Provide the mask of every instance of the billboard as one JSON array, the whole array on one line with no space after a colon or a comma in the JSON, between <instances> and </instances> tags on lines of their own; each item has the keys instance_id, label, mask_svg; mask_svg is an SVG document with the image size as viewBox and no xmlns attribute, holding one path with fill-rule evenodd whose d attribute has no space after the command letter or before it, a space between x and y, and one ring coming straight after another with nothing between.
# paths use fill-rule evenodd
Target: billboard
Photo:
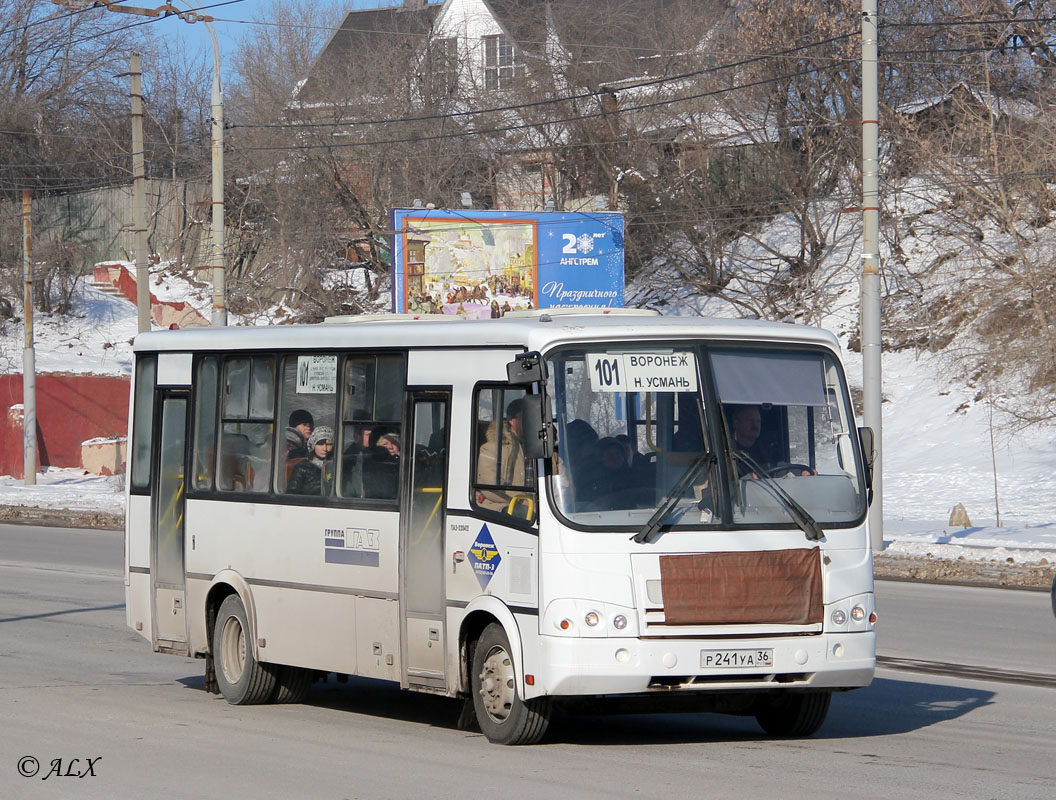
<instances>
[{"instance_id":1,"label":"billboard","mask_svg":"<svg viewBox=\"0 0 1056 800\"><path fill-rule=\"evenodd\" d=\"M622 213L519 212L436 209L393 209L392 214L393 246L393 310L398 313L432 313L457 314L472 318L496 318L511 310L581 306L624 306L624 230Z\"/></svg>"}]
</instances>

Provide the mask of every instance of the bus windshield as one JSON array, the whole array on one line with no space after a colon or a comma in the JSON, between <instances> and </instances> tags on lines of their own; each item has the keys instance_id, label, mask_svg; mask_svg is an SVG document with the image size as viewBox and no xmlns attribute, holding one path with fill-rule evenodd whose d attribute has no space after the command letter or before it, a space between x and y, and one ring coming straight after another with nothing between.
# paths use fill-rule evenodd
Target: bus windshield
<instances>
[{"instance_id":1,"label":"bus windshield","mask_svg":"<svg viewBox=\"0 0 1056 800\"><path fill-rule=\"evenodd\" d=\"M821 526L847 526L860 523L866 505L854 424L842 373L833 355L814 348L679 345L650 346L599 345L559 350L549 358L558 443L551 489L558 511L572 523L584 527L643 526L666 500L672 508L664 523L666 528L737 527L794 527L803 510ZM684 489L674 489L693 464L695 474ZM670 496L673 489L680 495L676 504Z\"/></svg>"}]
</instances>

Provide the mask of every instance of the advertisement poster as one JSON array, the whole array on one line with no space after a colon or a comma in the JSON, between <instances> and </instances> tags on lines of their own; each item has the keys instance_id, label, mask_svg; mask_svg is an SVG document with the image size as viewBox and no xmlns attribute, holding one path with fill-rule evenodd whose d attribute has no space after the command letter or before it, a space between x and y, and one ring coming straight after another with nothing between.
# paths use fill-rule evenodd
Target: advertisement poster
<instances>
[{"instance_id":1,"label":"advertisement poster","mask_svg":"<svg viewBox=\"0 0 1056 800\"><path fill-rule=\"evenodd\" d=\"M471 319L500 317L510 310L583 306L623 307L624 300L624 259L623 216L617 213L521 212L436 209L395 209L392 213L393 232L393 310L399 313L434 313L463 315Z\"/></svg>"}]
</instances>

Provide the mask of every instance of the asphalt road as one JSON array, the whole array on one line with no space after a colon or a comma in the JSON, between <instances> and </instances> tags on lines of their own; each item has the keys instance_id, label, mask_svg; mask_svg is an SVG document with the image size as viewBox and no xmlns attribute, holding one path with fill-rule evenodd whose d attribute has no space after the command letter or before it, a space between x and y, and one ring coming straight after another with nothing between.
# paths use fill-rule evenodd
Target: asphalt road
<instances>
[{"instance_id":1,"label":"asphalt road","mask_svg":"<svg viewBox=\"0 0 1056 800\"><path fill-rule=\"evenodd\" d=\"M137 798L144 797L361 798L592 797L883 798L951 797L1050 798L1056 781L1056 689L992 680L972 680L882 668L870 688L835 696L828 720L817 736L806 740L768 740L751 720L704 714L557 718L542 746L504 749L454 727L459 707L450 700L403 693L389 685L362 680L316 686L304 706L234 707L202 690L202 661L152 654L149 645L124 625L120 534L0 525L0 798ZM1043 673L1056 674L1056 623L1044 593L880 583L880 653L902 658Z\"/></svg>"}]
</instances>

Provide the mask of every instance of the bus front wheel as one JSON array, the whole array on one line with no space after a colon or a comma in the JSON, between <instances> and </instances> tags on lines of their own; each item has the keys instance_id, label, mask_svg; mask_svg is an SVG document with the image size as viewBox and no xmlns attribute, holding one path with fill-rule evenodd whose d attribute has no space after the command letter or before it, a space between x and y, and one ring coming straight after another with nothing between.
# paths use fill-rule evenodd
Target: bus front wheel
<instances>
[{"instance_id":1,"label":"bus front wheel","mask_svg":"<svg viewBox=\"0 0 1056 800\"><path fill-rule=\"evenodd\" d=\"M492 623L483 630L473 651L471 670L471 690L475 713L480 728L491 743L513 745L534 744L541 740L549 724L550 712L550 700L547 696L524 702L518 695L512 653L508 639L501 625Z\"/></svg>"},{"instance_id":2,"label":"bus front wheel","mask_svg":"<svg viewBox=\"0 0 1056 800\"><path fill-rule=\"evenodd\" d=\"M212 640L213 653L217 683L221 693L230 704L243 705L264 703L269 701L276 689L276 676L273 668L258 662L253 655L250 630L244 605L237 594L231 594L224 599L217 614Z\"/></svg>"},{"instance_id":3,"label":"bus front wheel","mask_svg":"<svg viewBox=\"0 0 1056 800\"><path fill-rule=\"evenodd\" d=\"M831 690L801 693L782 693L766 696L760 699L760 706L756 712L756 720L766 733L774 736L787 737L805 737L814 734L823 724L827 715L831 700Z\"/></svg>"}]
</instances>

